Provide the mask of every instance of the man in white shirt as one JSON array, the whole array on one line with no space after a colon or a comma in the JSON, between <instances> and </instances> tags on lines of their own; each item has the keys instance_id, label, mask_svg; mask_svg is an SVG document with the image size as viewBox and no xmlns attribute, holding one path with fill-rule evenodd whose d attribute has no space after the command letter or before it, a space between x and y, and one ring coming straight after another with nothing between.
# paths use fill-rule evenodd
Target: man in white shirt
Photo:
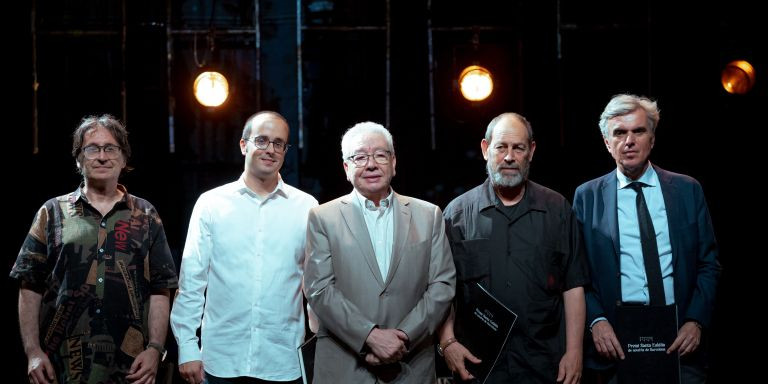
<instances>
[{"instance_id":1,"label":"man in white shirt","mask_svg":"<svg viewBox=\"0 0 768 384\"><path fill-rule=\"evenodd\" d=\"M179 347L179 373L188 383L199 384L205 380L209 383L299 383L301 374L296 349L303 342L305 325L301 287L308 211L319 204L315 198L283 182L279 174L288 145L289 129L286 119L276 112L266 111L252 115L246 123L239 145L245 159L244 172L238 180L203 193L195 205L190 222L181 265L179 289L171 314L171 326ZM195 333L201 326L202 344Z\"/></svg>"}]
</instances>

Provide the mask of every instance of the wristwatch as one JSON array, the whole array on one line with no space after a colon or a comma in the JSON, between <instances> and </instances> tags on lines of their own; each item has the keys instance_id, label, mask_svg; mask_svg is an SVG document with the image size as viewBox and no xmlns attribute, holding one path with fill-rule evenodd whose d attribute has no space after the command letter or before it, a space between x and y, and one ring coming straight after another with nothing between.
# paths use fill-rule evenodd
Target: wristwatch
<instances>
[{"instance_id":1,"label":"wristwatch","mask_svg":"<svg viewBox=\"0 0 768 384\"><path fill-rule=\"evenodd\" d=\"M447 347L452 344L458 341L457 339L452 337L443 342L438 344L437 347L437 351L440 356L444 356L444 352Z\"/></svg>"},{"instance_id":2,"label":"wristwatch","mask_svg":"<svg viewBox=\"0 0 768 384\"><path fill-rule=\"evenodd\" d=\"M150 348L156 349L160 354L161 358L160 360L162 363L165 359L167 354L167 350L164 347L164 346L157 343L151 342L150 341L147 345L147 349Z\"/></svg>"}]
</instances>

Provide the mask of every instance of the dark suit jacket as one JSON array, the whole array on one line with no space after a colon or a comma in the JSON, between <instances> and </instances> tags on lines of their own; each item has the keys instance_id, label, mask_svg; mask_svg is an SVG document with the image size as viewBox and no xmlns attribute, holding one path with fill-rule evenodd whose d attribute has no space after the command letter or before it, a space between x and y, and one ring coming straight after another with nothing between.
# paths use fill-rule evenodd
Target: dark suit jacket
<instances>
[{"instance_id":1,"label":"dark suit jacket","mask_svg":"<svg viewBox=\"0 0 768 384\"><path fill-rule=\"evenodd\" d=\"M710 325L720 267L718 260L718 250L710 217L701 185L691 177L666 171L654 165L659 180L666 208L671 243L675 301L678 307L678 318L681 324L688 320L695 320L706 328ZM619 232L617 220L617 177L615 169L609 174L582 184L575 192L573 207L583 233L593 285L586 291L587 313L587 327L595 318L604 316L613 324L616 304L621 301L619 270ZM585 337L586 353L585 366L592 368L606 368L609 363L597 356L591 337Z\"/></svg>"}]
</instances>

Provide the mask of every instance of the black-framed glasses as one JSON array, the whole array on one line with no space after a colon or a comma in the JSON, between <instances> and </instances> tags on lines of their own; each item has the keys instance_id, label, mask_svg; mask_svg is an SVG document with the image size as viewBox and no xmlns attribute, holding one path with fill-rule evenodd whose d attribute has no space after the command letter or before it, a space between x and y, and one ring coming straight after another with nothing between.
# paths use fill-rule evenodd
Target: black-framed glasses
<instances>
[{"instance_id":1,"label":"black-framed glasses","mask_svg":"<svg viewBox=\"0 0 768 384\"><path fill-rule=\"evenodd\" d=\"M347 157L347 160L352 162L356 167L360 168L365 167L368 163L369 157L372 157L375 163L379 164L384 165L389 163L391 158L391 151L378 150L372 154L360 153Z\"/></svg>"},{"instance_id":2,"label":"black-framed glasses","mask_svg":"<svg viewBox=\"0 0 768 384\"><path fill-rule=\"evenodd\" d=\"M90 159L95 159L99 157L100 152L104 152L106 159L114 159L120 156L121 151L121 147L116 145L108 144L103 146L93 145L89 145L81 149L85 158Z\"/></svg>"},{"instance_id":3,"label":"black-framed glasses","mask_svg":"<svg viewBox=\"0 0 768 384\"><path fill-rule=\"evenodd\" d=\"M281 140L277 140L271 141L268 137L262 136L257 136L246 139L246 141L252 142L257 149L262 150L266 150L271 142L275 152L284 153L291 146Z\"/></svg>"}]
</instances>

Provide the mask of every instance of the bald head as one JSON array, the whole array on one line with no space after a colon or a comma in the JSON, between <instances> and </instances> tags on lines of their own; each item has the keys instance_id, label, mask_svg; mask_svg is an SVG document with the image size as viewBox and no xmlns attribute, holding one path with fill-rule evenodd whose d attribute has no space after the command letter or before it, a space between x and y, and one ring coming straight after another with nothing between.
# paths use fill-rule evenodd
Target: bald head
<instances>
[{"instance_id":1,"label":"bald head","mask_svg":"<svg viewBox=\"0 0 768 384\"><path fill-rule=\"evenodd\" d=\"M287 127L289 126L287 120L280 114L276 112L272 111L261 111L249 117L245 124L242 135L242 139L248 139L251 137L254 127L259 125L265 121L271 119L276 119L281 121Z\"/></svg>"},{"instance_id":2,"label":"bald head","mask_svg":"<svg viewBox=\"0 0 768 384\"><path fill-rule=\"evenodd\" d=\"M488 125L485 135L485 140L490 143L492 140L494 131L497 125L507 123L511 120L515 122L522 123L525 127L527 131L529 143L533 141L533 133L531 125L527 119L523 116L519 114L512 112L507 112L499 115L493 119L491 121Z\"/></svg>"}]
</instances>

